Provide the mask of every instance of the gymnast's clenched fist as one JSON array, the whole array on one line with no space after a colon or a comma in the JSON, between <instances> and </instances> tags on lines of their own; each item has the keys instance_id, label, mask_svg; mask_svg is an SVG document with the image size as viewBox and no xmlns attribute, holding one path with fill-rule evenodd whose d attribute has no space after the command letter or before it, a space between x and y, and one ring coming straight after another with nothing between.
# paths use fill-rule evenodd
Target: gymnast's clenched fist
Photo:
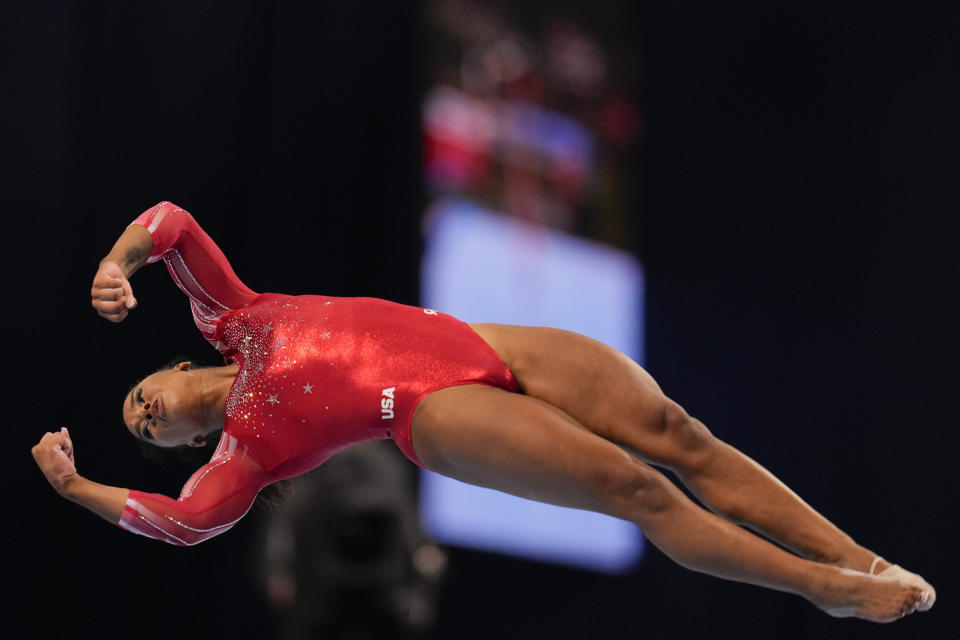
<instances>
[{"instance_id":1,"label":"gymnast's clenched fist","mask_svg":"<svg viewBox=\"0 0 960 640\"><path fill-rule=\"evenodd\" d=\"M74 449L66 427L57 432L47 432L41 439L39 443L32 448L32 455L46 478L56 491L62 494L65 487L77 474L74 458Z\"/></svg>"},{"instance_id":2,"label":"gymnast's clenched fist","mask_svg":"<svg viewBox=\"0 0 960 640\"><path fill-rule=\"evenodd\" d=\"M100 266L94 278L91 290L92 305L99 315L114 322L121 322L137 304L130 283L119 265L114 262L104 261Z\"/></svg>"}]
</instances>

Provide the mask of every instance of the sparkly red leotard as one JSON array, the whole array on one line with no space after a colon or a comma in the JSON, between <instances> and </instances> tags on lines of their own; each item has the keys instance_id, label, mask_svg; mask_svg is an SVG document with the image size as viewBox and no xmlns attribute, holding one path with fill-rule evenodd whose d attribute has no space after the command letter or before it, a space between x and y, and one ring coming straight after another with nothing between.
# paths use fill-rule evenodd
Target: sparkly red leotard
<instances>
[{"instance_id":1,"label":"sparkly red leotard","mask_svg":"<svg viewBox=\"0 0 960 640\"><path fill-rule=\"evenodd\" d=\"M228 529L245 514L262 486L312 470L348 444L390 437L410 459L422 466L411 444L410 421L418 402L433 390L463 384L484 384L517 391L517 381L498 355L464 323L443 313L375 299L255 294L238 279L220 250L186 211L164 201L135 219L151 233L155 245L148 263L163 259L175 283L189 298L194 320L201 332L239 371L226 402L223 435L213 458L188 480L178 500L131 490L119 526L176 545L192 545Z\"/></svg>"}]
</instances>

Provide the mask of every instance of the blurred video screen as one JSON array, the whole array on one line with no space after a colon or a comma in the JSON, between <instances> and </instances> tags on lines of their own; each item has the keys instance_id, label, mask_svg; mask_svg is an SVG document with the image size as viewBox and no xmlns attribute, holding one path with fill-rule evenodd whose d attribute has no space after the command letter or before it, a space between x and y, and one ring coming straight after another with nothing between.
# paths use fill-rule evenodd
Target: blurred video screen
<instances>
[{"instance_id":1,"label":"blurred video screen","mask_svg":"<svg viewBox=\"0 0 960 640\"><path fill-rule=\"evenodd\" d=\"M549 230L484 210L473 203L449 201L436 205L429 222L429 242L422 266L423 305L443 310L463 319L525 325L562 327L596 338L641 361L642 357L642 273L635 259L624 252L560 232ZM634 525L598 514L541 504L468 485L426 471L421 479L421 512L429 532L441 542L506 553L616 573L635 565L642 551L642 536Z\"/></svg>"},{"instance_id":2,"label":"blurred video screen","mask_svg":"<svg viewBox=\"0 0 960 640\"><path fill-rule=\"evenodd\" d=\"M617 348L639 362L643 362L643 271L636 256L639 239L638 148L641 128L638 45L633 3L612 1L548 2L533 0L523 3L429 0L424 3L427 82L423 100L424 174L430 201L424 213L425 250L421 275L422 305L449 313L467 322L490 322L563 328L588 335ZM597 514L545 505L482 489L424 472L421 481L421 508L427 530L440 542L608 572L620 572L635 566L643 554L643 537L633 525Z\"/></svg>"}]
</instances>

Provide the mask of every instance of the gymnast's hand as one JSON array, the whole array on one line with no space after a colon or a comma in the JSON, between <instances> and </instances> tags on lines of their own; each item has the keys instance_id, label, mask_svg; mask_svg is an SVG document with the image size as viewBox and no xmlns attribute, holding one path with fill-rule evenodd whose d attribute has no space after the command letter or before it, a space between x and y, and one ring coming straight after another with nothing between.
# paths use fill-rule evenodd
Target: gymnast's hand
<instances>
[{"instance_id":1,"label":"gymnast's hand","mask_svg":"<svg viewBox=\"0 0 960 640\"><path fill-rule=\"evenodd\" d=\"M106 260L102 261L93 281L91 292L92 305L100 316L115 322L121 322L126 318L130 310L136 307L137 303L130 284L122 269L116 262Z\"/></svg>"},{"instance_id":2,"label":"gymnast's hand","mask_svg":"<svg viewBox=\"0 0 960 640\"><path fill-rule=\"evenodd\" d=\"M57 492L62 494L65 488L77 475L74 457L73 445L66 428L62 428L59 432L47 433L43 436L38 444L32 448L32 454L35 460L49 482Z\"/></svg>"}]
</instances>

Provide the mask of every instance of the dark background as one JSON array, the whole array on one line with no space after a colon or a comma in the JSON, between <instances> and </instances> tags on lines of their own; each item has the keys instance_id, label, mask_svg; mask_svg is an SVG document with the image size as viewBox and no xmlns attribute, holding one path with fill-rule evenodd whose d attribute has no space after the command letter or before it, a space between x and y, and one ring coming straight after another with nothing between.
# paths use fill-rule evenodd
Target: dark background
<instances>
[{"instance_id":1,"label":"dark background","mask_svg":"<svg viewBox=\"0 0 960 640\"><path fill-rule=\"evenodd\" d=\"M748 638L946 638L955 634L954 472L956 353L954 322L958 120L958 7L946 4L853 7L650 1L639 5L634 31L645 61L643 161L635 170L644 192L639 250L648 273L648 367L664 389L721 436L756 458L866 546L924 575L939 589L935 610L886 627L827 617L799 598L709 578L679 568L654 551L632 575L608 577L454 549L434 638L609 637L686 638L716 633ZM188 320L185 303L159 266L143 270L133 283L141 306L123 325L108 324L89 308L88 288L97 263L132 217L164 198L189 209L220 244L240 276L255 290L376 296L416 303L421 209L419 106L421 84L420 23L415 4L363 1L339 4L170 2L150 7L50 2L8 4L2 30L5 320L6 485L13 501L6 511L7 637L270 635L270 619L248 570L255 517L199 548L179 549L134 537L57 498L34 467L28 450L46 430L68 425L75 440L80 472L103 483L176 493L189 471L161 472L141 460L120 422L120 401L129 384L178 353L217 360Z\"/></svg>"}]
</instances>

